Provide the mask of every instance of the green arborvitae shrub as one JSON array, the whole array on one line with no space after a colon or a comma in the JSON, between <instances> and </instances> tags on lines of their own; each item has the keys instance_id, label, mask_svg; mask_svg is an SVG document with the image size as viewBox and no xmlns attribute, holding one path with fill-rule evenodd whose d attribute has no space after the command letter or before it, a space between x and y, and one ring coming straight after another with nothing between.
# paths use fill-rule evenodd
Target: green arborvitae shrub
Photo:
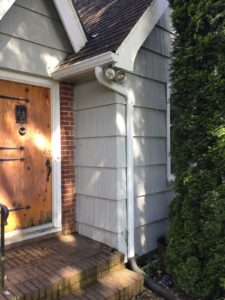
<instances>
[{"instance_id":1,"label":"green arborvitae shrub","mask_svg":"<svg viewBox=\"0 0 225 300\"><path fill-rule=\"evenodd\" d=\"M174 127L172 135L172 156L174 164L174 172L176 177L174 185L176 195L170 210L170 227L168 237L168 246L166 255L167 271L173 275L178 288L195 299L220 299L225 292L225 0L171 0L173 26L176 33L172 58L171 72L172 90L171 101L176 108L174 122Z\"/></svg>"}]
</instances>

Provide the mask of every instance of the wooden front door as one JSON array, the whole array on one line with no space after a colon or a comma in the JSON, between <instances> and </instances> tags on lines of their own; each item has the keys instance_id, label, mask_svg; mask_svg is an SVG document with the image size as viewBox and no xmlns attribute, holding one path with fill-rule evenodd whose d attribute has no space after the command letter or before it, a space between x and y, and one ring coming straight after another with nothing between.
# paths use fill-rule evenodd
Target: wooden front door
<instances>
[{"instance_id":1,"label":"wooden front door","mask_svg":"<svg viewBox=\"0 0 225 300\"><path fill-rule=\"evenodd\" d=\"M50 89L24 84L0 80L0 202L10 208L17 207L31 206L29 210L20 210L10 213L6 227L6 231L18 230L52 222L52 178L51 167L52 163L51 154L51 120L50 97ZM22 98L20 100L15 98Z\"/></svg>"}]
</instances>

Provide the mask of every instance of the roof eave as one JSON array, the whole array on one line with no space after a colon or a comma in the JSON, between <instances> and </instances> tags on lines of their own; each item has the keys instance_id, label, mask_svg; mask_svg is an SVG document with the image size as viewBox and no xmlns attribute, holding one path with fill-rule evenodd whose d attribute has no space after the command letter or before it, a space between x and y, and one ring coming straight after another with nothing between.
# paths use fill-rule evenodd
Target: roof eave
<instances>
[{"instance_id":1,"label":"roof eave","mask_svg":"<svg viewBox=\"0 0 225 300\"><path fill-rule=\"evenodd\" d=\"M75 52L76 53L86 45L87 39L81 23L71 0L53 0L64 26L72 46Z\"/></svg>"},{"instance_id":2,"label":"roof eave","mask_svg":"<svg viewBox=\"0 0 225 300\"><path fill-rule=\"evenodd\" d=\"M169 4L167 0L153 0L142 16L132 29L128 35L117 50L116 53L118 55L119 59L115 66L129 71L133 71L135 59L139 50L163 14L166 10Z\"/></svg>"},{"instance_id":3,"label":"roof eave","mask_svg":"<svg viewBox=\"0 0 225 300\"><path fill-rule=\"evenodd\" d=\"M142 16L119 47L116 52L116 54L110 51L70 65L63 68L55 71L51 74L54 79L59 80L63 80L67 79L76 78L88 72L93 70L97 66L102 66L108 64L112 64L119 68L129 71L133 71L134 63L137 54L139 50L148 36L151 32L161 17L166 10L169 4L167 0L153 0Z\"/></svg>"},{"instance_id":4,"label":"roof eave","mask_svg":"<svg viewBox=\"0 0 225 300\"><path fill-rule=\"evenodd\" d=\"M73 78L77 78L82 75L93 70L96 66L102 66L108 64L114 64L118 62L118 55L114 54L114 53L109 51L104 53L76 63L55 71L51 74L52 78L53 78L57 80L63 80Z\"/></svg>"}]
</instances>

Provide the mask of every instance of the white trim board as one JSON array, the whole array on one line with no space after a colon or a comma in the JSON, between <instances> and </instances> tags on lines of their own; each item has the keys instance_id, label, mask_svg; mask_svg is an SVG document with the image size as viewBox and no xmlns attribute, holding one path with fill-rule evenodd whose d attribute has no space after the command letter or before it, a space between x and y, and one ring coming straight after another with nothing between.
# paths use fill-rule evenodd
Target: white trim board
<instances>
[{"instance_id":1,"label":"white trim board","mask_svg":"<svg viewBox=\"0 0 225 300\"><path fill-rule=\"evenodd\" d=\"M166 84L167 102L166 110L167 118L166 116L167 124L167 180L169 184L175 180L175 176L172 174L171 161L171 107L170 100L171 88L170 83L168 83Z\"/></svg>"},{"instance_id":2,"label":"white trim board","mask_svg":"<svg viewBox=\"0 0 225 300\"><path fill-rule=\"evenodd\" d=\"M141 47L146 39L149 35L161 17L166 10L169 4L167 0L153 0L138 22L137 22L128 35L117 50L116 52L119 58L119 62L115 64L115 66L129 71L133 71L134 62L138 52Z\"/></svg>"},{"instance_id":3,"label":"white trim board","mask_svg":"<svg viewBox=\"0 0 225 300\"><path fill-rule=\"evenodd\" d=\"M57 9L64 26L73 48L76 53L82 48L83 48L87 41L86 36L81 23L71 0L53 0Z\"/></svg>"},{"instance_id":4,"label":"white trim board","mask_svg":"<svg viewBox=\"0 0 225 300\"><path fill-rule=\"evenodd\" d=\"M11 232L5 233L5 244L8 245L14 244L20 242L26 241L27 240L36 238L47 235L60 232L62 230L59 228L55 228L50 224L44 224L46 225L36 226L28 229L24 229L20 231L18 230Z\"/></svg>"},{"instance_id":5,"label":"white trim board","mask_svg":"<svg viewBox=\"0 0 225 300\"><path fill-rule=\"evenodd\" d=\"M51 80L19 73L9 71L0 69L0 79L3 80L11 81L49 88L50 89L51 113L52 142L52 166L53 170L52 175L53 175L52 186L53 190L52 199L52 219L52 227L59 231L62 227L62 219L61 196L61 148L60 125L60 107L59 86L58 82ZM48 234L47 230L45 234ZM34 230L35 231L35 225Z\"/></svg>"},{"instance_id":6,"label":"white trim board","mask_svg":"<svg viewBox=\"0 0 225 300\"><path fill-rule=\"evenodd\" d=\"M7 12L9 10L16 0L0 0L0 20L2 19Z\"/></svg>"}]
</instances>

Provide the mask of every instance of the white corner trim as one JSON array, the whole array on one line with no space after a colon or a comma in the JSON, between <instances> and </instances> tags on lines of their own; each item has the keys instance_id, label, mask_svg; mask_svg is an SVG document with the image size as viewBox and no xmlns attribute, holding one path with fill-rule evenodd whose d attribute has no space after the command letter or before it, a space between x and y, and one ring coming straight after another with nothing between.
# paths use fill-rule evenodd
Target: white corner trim
<instances>
[{"instance_id":1,"label":"white corner trim","mask_svg":"<svg viewBox=\"0 0 225 300\"><path fill-rule=\"evenodd\" d=\"M99 55L74 64L55 71L51 74L52 78L56 79L57 80L63 80L69 78L75 78L81 75L86 72L91 70L97 66L102 66L106 64L112 63L113 64L117 62L118 62L118 56L115 54L111 52L106 52L104 53Z\"/></svg>"},{"instance_id":2,"label":"white corner trim","mask_svg":"<svg viewBox=\"0 0 225 300\"><path fill-rule=\"evenodd\" d=\"M167 0L153 0L151 4L148 8L144 13L140 19L132 29L128 35L120 46L115 53L119 55L119 63L114 65L117 67L122 68L129 71L133 71L133 67L136 56L139 50L148 36L151 32L167 8L169 4Z\"/></svg>"},{"instance_id":3,"label":"white corner trim","mask_svg":"<svg viewBox=\"0 0 225 300\"><path fill-rule=\"evenodd\" d=\"M9 10L16 0L0 0L0 20L2 20L2 19L7 12Z\"/></svg>"},{"instance_id":4,"label":"white corner trim","mask_svg":"<svg viewBox=\"0 0 225 300\"><path fill-rule=\"evenodd\" d=\"M53 0L64 26L70 40L71 44L73 48L76 53L82 48L83 48L87 41L86 36L78 16L71 0Z\"/></svg>"},{"instance_id":5,"label":"white corner trim","mask_svg":"<svg viewBox=\"0 0 225 300\"><path fill-rule=\"evenodd\" d=\"M171 113L170 96L170 92L171 88L170 87L170 83L167 83L166 87L167 93L167 107L166 105L167 113L167 134L167 179L168 183L170 183L174 181L175 177L172 173L171 166L171 127L170 129L171 123Z\"/></svg>"},{"instance_id":6,"label":"white corner trim","mask_svg":"<svg viewBox=\"0 0 225 300\"><path fill-rule=\"evenodd\" d=\"M133 145L134 130L133 126L134 122L133 120L134 98L134 94L132 90L127 88L127 87L111 81L107 81L105 78L103 68L98 65L95 69L95 75L98 82L102 85L119 94L125 98L126 102L126 128L127 132L126 137L126 149L127 171L127 181L126 185L127 191L127 211L126 209L127 229L128 232L127 257L132 259L135 255L135 243L134 238L135 234L134 213L134 168ZM123 248L123 244L121 239L119 239L119 250L121 251ZM126 223L126 220L122 220L122 223Z\"/></svg>"},{"instance_id":7,"label":"white corner trim","mask_svg":"<svg viewBox=\"0 0 225 300\"><path fill-rule=\"evenodd\" d=\"M53 194L52 204L53 206L52 211L53 217L52 224L54 228L60 229L62 228L61 199L61 146L60 123L60 107L59 86L59 82L49 79L45 79L40 77L19 73L14 72L6 70L0 69L0 79L3 80L11 81L49 88L50 89L51 109L51 117L52 139L52 156L53 178L52 182Z\"/></svg>"}]
</instances>

